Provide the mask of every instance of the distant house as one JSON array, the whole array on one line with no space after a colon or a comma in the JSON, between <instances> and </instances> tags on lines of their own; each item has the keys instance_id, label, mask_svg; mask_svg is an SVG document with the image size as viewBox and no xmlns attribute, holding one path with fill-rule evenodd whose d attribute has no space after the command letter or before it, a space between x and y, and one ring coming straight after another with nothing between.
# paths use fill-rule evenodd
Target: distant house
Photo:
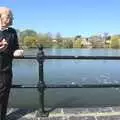
<instances>
[{"instance_id":1,"label":"distant house","mask_svg":"<svg viewBox=\"0 0 120 120\"><path fill-rule=\"evenodd\" d=\"M107 40L106 39L105 44L110 44L111 42L111 40Z\"/></svg>"},{"instance_id":2,"label":"distant house","mask_svg":"<svg viewBox=\"0 0 120 120\"><path fill-rule=\"evenodd\" d=\"M83 38L81 42L82 47L87 48L92 48L92 43L87 39L89 38Z\"/></svg>"},{"instance_id":3,"label":"distant house","mask_svg":"<svg viewBox=\"0 0 120 120\"><path fill-rule=\"evenodd\" d=\"M57 40L55 39L52 40L53 43L57 43Z\"/></svg>"}]
</instances>

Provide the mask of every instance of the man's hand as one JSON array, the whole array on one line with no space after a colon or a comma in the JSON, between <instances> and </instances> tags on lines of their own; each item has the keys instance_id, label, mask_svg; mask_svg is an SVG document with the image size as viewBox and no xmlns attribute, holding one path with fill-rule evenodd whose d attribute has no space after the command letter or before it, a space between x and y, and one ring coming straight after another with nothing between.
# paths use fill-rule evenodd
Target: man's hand
<instances>
[{"instance_id":1,"label":"man's hand","mask_svg":"<svg viewBox=\"0 0 120 120\"><path fill-rule=\"evenodd\" d=\"M15 57L22 57L23 55L23 53L24 51L20 49L16 50L15 51L13 54Z\"/></svg>"},{"instance_id":2,"label":"man's hand","mask_svg":"<svg viewBox=\"0 0 120 120\"><path fill-rule=\"evenodd\" d=\"M8 46L8 44L6 40L4 39L0 41L0 52L3 52Z\"/></svg>"}]
</instances>

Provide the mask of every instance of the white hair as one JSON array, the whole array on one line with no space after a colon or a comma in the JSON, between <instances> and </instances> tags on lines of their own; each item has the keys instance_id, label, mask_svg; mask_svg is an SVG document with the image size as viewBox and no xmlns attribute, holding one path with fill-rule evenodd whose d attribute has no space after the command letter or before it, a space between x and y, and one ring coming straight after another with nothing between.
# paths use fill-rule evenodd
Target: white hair
<instances>
[{"instance_id":1,"label":"white hair","mask_svg":"<svg viewBox=\"0 0 120 120\"><path fill-rule=\"evenodd\" d=\"M0 18L2 18L2 16L6 16L5 15L9 17L11 19L13 19L13 15L11 9L7 7L0 7ZM9 23L8 26L12 24L10 23Z\"/></svg>"}]
</instances>

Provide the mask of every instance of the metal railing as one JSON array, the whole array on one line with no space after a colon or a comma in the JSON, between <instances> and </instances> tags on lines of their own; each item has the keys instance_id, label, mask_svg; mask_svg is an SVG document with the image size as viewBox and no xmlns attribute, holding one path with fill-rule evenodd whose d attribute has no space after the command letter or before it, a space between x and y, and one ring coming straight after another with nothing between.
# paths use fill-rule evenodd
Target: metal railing
<instances>
[{"instance_id":1,"label":"metal railing","mask_svg":"<svg viewBox=\"0 0 120 120\"><path fill-rule=\"evenodd\" d=\"M36 57L25 56L23 57L14 57L14 59L36 59L38 61L39 65L39 77L38 84L36 86L32 86L16 85L12 85L12 88L34 88L38 89L38 90L40 94L39 100L41 105L41 111L39 111L39 115L42 116L48 116L49 113L46 111L45 110L44 98L44 94L45 88L116 88L120 87L120 84L81 84L83 85L77 84L61 84L63 85L55 84L46 84L44 80L44 60L47 59L73 59L90 60L120 60L120 56L62 56L46 55L44 53L43 48L41 45L39 48L39 52L38 52Z\"/></svg>"}]
</instances>

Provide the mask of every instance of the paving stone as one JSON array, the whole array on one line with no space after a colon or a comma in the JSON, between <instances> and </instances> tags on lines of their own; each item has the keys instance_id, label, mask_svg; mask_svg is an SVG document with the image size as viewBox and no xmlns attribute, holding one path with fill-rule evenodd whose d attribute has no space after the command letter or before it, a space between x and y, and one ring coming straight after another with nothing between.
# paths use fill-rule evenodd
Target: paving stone
<instances>
[{"instance_id":1,"label":"paving stone","mask_svg":"<svg viewBox=\"0 0 120 120\"><path fill-rule=\"evenodd\" d=\"M83 117L73 116L68 119L70 120L95 120L95 118L93 117Z\"/></svg>"},{"instance_id":2,"label":"paving stone","mask_svg":"<svg viewBox=\"0 0 120 120\"><path fill-rule=\"evenodd\" d=\"M65 114L70 113L68 114L75 113L73 114L84 113L88 113L88 111L89 113L88 108L64 108L63 110Z\"/></svg>"},{"instance_id":3,"label":"paving stone","mask_svg":"<svg viewBox=\"0 0 120 120\"><path fill-rule=\"evenodd\" d=\"M120 111L120 107L112 107L113 111L119 112Z\"/></svg>"},{"instance_id":4,"label":"paving stone","mask_svg":"<svg viewBox=\"0 0 120 120\"><path fill-rule=\"evenodd\" d=\"M100 116L102 117L97 117L97 120L120 120L120 116Z\"/></svg>"},{"instance_id":5,"label":"paving stone","mask_svg":"<svg viewBox=\"0 0 120 120\"><path fill-rule=\"evenodd\" d=\"M52 117L48 119L50 120L68 120L67 116L63 117Z\"/></svg>"},{"instance_id":6,"label":"paving stone","mask_svg":"<svg viewBox=\"0 0 120 120\"><path fill-rule=\"evenodd\" d=\"M44 117L46 118L40 118L40 120L50 120L49 117ZM55 120L54 118L53 120Z\"/></svg>"},{"instance_id":7,"label":"paving stone","mask_svg":"<svg viewBox=\"0 0 120 120\"><path fill-rule=\"evenodd\" d=\"M100 112L100 109L96 107L97 108L88 108L88 111L91 112Z\"/></svg>"},{"instance_id":8,"label":"paving stone","mask_svg":"<svg viewBox=\"0 0 120 120\"><path fill-rule=\"evenodd\" d=\"M101 107L100 109L99 107L99 112L112 112L112 111L111 107Z\"/></svg>"},{"instance_id":9,"label":"paving stone","mask_svg":"<svg viewBox=\"0 0 120 120\"><path fill-rule=\"evenodd\" d=\"M85 109L79 108L70 108L72 109L68 108L64 108L63 111L66 115L67 113L71 114L72 113L77 114L81 112L84 112L89 111L87 110L84 108Z\"/></svg>"},{"instance_id":10,"label":"paving stone","mask_svg":"<svg viewBox=\"0 0 120 120\"><path fill-rule=\"evenodd\" d=\"M14 108L10 109L10 108L8 109L7 120L120 120L120 115L118 115L120 111L120 106L116 106L114 107L108 107L92 108L63 108L65 109L58 108L52 111L49 111L51 112L49 113L54 112L53 114L54 115L54 113L58 113L58 116L53 116L52 118L52 116L46 117L35 117L36 113L37 110L33 109L34 110L28 109L12 109ZM95 113L92 115L94 116L83 116L85 117L77 116L83 114L86 113L86 115L90 113L90 114ZM95 117L94 115L96 115L95 112L100 112L100 113L102 112L103 114L99 114L103 116L100 116ZM106 113L104 112L111 112L106 116L103 115L106 115ZM114 116L111 116L111 114L112 112ZM60 115L63 115L64 114L66 116L59 116ZM63 114L62 114L61 113L63 109ZM117 112L115 115L114 112ZM72 115L74 116L71 116Z\"/></svg>"}]
</instances>

